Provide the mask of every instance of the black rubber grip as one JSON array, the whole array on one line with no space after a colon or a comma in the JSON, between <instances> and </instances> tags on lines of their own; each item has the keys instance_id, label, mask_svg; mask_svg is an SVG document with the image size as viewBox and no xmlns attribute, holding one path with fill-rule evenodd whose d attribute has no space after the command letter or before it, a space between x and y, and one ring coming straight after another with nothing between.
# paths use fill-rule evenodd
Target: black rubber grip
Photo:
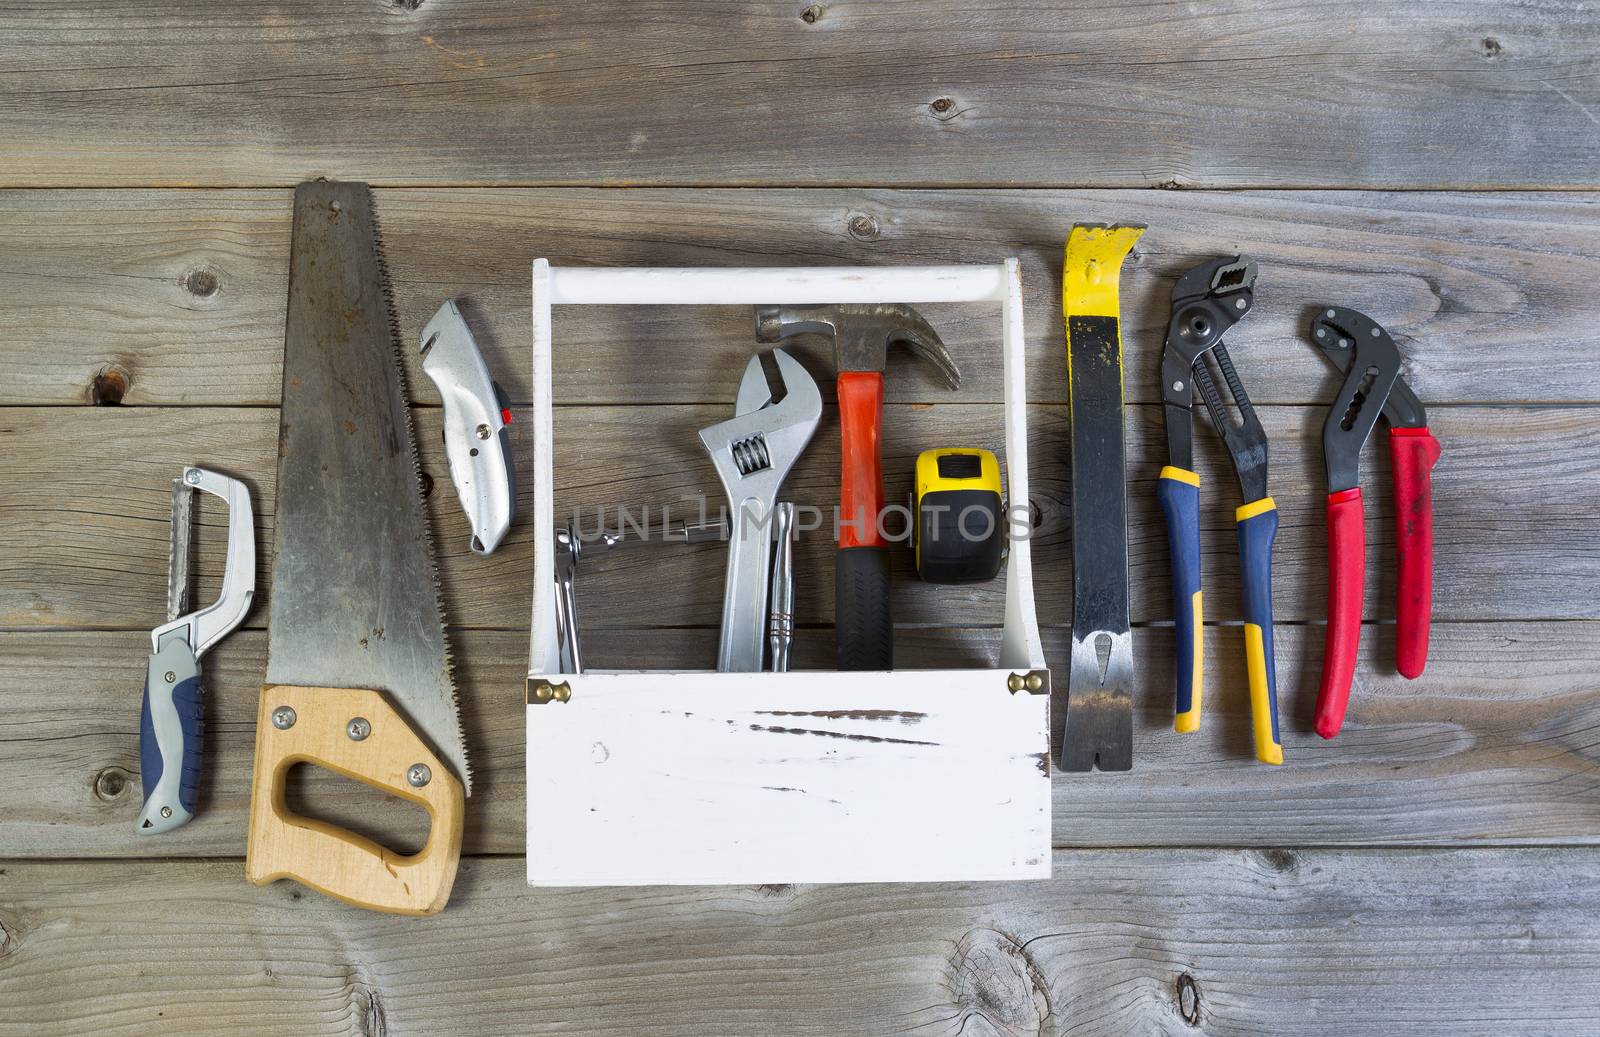
<instances>
[{"instance_id":1,"label":"black rubber grip","mask_svg":"<svg viewBox=\"0 0 1600 1037\"><path fill-rule=\"evenodd\" d=\"M893 669L893 625L891 608L889 555L886 547L852 547L838 549L836 559L836 665L840 671L872 671Z\"/></svg>"}]
</instances>

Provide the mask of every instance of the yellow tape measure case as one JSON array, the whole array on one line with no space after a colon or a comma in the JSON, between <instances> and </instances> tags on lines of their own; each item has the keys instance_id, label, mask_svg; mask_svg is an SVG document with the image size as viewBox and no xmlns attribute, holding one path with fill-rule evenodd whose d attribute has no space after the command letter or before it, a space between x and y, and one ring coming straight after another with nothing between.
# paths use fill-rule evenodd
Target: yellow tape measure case
<instances>
[{"instance_id":1,"label":"yellow tape measure case","mask_svg":"<svg viewBox=\"0 0 1600 1037\"><path fill-rule=\"evenodd\" d=\"M918 456L915 475L916 499L914 546L918 573L925 582L946 584L986 581L996 577L1004 560L1006 541L999 462L989 450L947 448L924 451Z\"/></svg>"}]
</instances>

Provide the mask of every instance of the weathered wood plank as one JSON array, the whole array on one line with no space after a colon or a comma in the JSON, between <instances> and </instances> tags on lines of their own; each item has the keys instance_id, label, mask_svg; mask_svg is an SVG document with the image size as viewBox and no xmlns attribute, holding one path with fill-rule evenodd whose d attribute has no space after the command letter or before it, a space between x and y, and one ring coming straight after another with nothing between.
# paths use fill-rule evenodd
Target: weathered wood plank
<instances>
[{"instance_id":1,"label":"weathered wood plank","mask_svg":"<svg viewBox=\"0 0 1600 1037\"><path fill-rule=\"evenodd\" d=\"M1598 28L1583 8L1551 1L1507 6L1488 0L1419 6L1400 0L1360 0L1315 6L1230 0L1197 12L1177 3L1011 5L988 0L679 4L578 0L529 6L492 0L331 5L305 0L250 5L174 0L159 10L93 1L20 0L10 6L0 49L0 137L8 141L4 186L275 186L324 175L397 184L995 184L1293 186L1593 185Z\"/></svg>"},{"instance_id":2,"label":"weathered wood plank","mask_svg":"<svg viewBox=\"0 0 1600 1037\"><path fill-rule=\"evenodd\" d=\"M0 288L8 302L0 312L0 329L9 344L0 360L0 402L80 403L92 400L95 379L105 373L120 382L121 402L131 404L277 403L280 398L291 210L290 192L74 192L0 192Z\"/></svg>"},{"instance_id":3,"label":"weathered wood plank","mask_svg":"<svg viewBox=\"0 0 1600 1037\"><path fill-rule=\"evenodd\" d=\"M277 415L271 408L10 408L0 411L0 452L13 460L0 472L0 628L149 627L164 602L171 481L181 464L204 461L252 482L259 512L259 603L247 623L265 625L274 529ZM1600 572L1594 516L1600 508L1600 408L1515 409L1436 408L1430 420L1446 451L1435 477L1435 617L1444 620L1600 618L1592 587ZM694 431L727 415L724 406L586 408L557 430L557 502L563 516L581 508L584 527L594 529L595 509L670 505L682 516L700 493L718 507L721 490ZM1280 622L1325 618L1326 558L1320 411L1270 406L1261 410L1274 452L1272 490L1283 517L1275 555L1275 612ZM619 552L585 564L578 581L587 626L713 626L719 621L724 559L715 546ZM446 472L437 409L418 410L418 441L435 489L430 500L449 616L462 626L527 629L533 549L523 524L491 558L473 555ZM1066 622L1071 612L1066 409L1034 405L1030 411L1036 588L1041 622ZM1130 551L1135 622L1171 618L1165 531L1152 488L1164 455L1158 406L1130 407ZM916 452L934 443L1000 446L997 411L983 406L889 407L883 434L889 501L904 501ZM1237 488L1216 436L1200 438L1207 615L1219 620L1238 616ZM939 588L913 580L908 552L897 552L896 619L905 624L999 624L1004 582ZM1393 533L1386 447L1367 449L1369 566L1365 616L1393 619ZM802 623L831 623L831 516L825 529L801 537L797 549L797 615ZM837 498L837 423L830 411L785 488L793 500L831 509ZM222 548L218 511L202 510L201 573L219 574ZM517 450L523 519L532 507L531 449ZM661 592L641 601L636 584L645 571ZM519 438L533 427L524 410L512 429Z\"/></svg>"},{"instance_id":4,"label":"weathered wood plank","mask_svg":"<svg viewBox=\"0 0 1600 1037\"><path fill-rule=\"evenodd\" d=\"M282 883L264 890L246 885L235 862L9 864L0 875L0 1031L39 1037L61 1034L385 1033L746 1035L966 1034L1283 1033L1354 1035L1584 1032L1593 1025L1600 951L1600 858L1588 850L1375 851L1189 849L1159 852L1057 852L1053 880L1023 883L672 888L528 891L516 859L466 860L447 911L423 920L367 914Z\"/></svg>"},{"instance_id":5,"label":"weathered wood plank","mask_svg":"<svg viewBox=\"0 0 1600 1037\"><path fill-rule=\"evenodd\" d=\"M918 264L1023 259L1027 299L1030 398L1046 402L1066 399L1059 293L1061 242L1074 220L1148 223L1123 284L1129 400L1153 403L1171 284L1189 265L1234 249L1260 261L1259 306L1229 344L1257 403L1309 404L1332 399L1334 379L1303 337L1309 309L1326 300L1361 307L1396 333L1414 386L1426 403L1600 402L1600 345L1592 315L1592 287L1600 278L1600 216L1588 195L990 191L789 191L383 190L379 201L401 327L414 336L444 298L460 294L496 374L515 401L530 399L528 265L536 254L573 265ZM287 191L0 191L0 289L8 303L0 312L0 404L80 404L95 377L109 368L126 376L128 404L260 405L279 400L290 215ZM558 314L557 398L568 403L723 403L752 345L748 314L736 308L577 309ZM964 371L963 399L999 399L995 318L979 307L926 307ZM947 394L908 358L899 358L887 384L891 401L936 403ZM414 365L410 382L420 403L437 401L433 387ZM822 361L827 347L815 339L796 348ZM871 225L859 238L851 232L859 217Z\"/></svg>"},{"instance_id":6,"label":"weathered wood plank","mask_svg":"<svg viewBox=\"0 0 1600 1037\"><path fill-rule=\"evenodd\" d=\"M1202 732L1181 737L1172 731L1172 637L1170 628L1136 628L1136 767L1130 775L1053 775L1053 840L1059 846L1594 843L1600 816L1600 772L1595 734L1600 717L1600 622L1444 624L1435 627L1428 673L1415 683L1401 680L1392 669L1392 627L1368 629L1348 720L1338 740L1324 743L1310 729L1322 646L1320 627L1279 626L1276 633L1286 766L1274 769L1253 763L1242 643L1237 626L1207 631L1207 684ZM0 857L241 856L244 850L256 708L266 661L266 635L243 630L205 658L208 728L204 800L198 820L159 839L139 838L133 829L139 806L137 727L139 685L148 638L137 632L0 634L0 771L8 780L0 822ZM455 631L463 719L476 779L466 827L468 853L523 853L525 828L524 719L521 689L527 646L525 632ZM426 829L413 811L339 779L307 777L296 800L315 814L412 847ZM595 665L618 667L698 666L715 632L598 629L585 634L585 646ZM929 667L984 665L993 660L999 638L996 630L926 629L901 633L900 648ZM830 633L807 628L797 635L797 667L830 665ZM1065 660L1066 630L1046 628L1046 650L1052 662Z\"/></svg>"}]
</instances>

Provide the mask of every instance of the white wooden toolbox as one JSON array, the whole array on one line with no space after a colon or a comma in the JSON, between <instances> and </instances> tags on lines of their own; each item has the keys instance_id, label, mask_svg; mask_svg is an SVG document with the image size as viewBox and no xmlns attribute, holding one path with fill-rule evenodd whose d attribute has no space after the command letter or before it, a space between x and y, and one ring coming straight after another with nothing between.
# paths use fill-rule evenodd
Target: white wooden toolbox
<instances>
[{"instance_id":1,"label":"white wooden toolbox","mask_svg":"<svg viewBox=\"0 0 1600 1037\"><path fill-rule=\"evenodd\" d=\"M882 268L674 269L554 268L539 258L532 269L534 501L534 586L526 722L528 881L539 886L1040 879L1050 875L1049 684L1035 614L1029 541L1014 537L1009 548L1002 647L995 668L844 673L560 672L556 611L552 458L552 307L559 305L720 305L867 303L1000 303L1007 491L1012 506L1029 501L1020 274L1015 258L996 265Z\"/></svg>"}]
</instances>

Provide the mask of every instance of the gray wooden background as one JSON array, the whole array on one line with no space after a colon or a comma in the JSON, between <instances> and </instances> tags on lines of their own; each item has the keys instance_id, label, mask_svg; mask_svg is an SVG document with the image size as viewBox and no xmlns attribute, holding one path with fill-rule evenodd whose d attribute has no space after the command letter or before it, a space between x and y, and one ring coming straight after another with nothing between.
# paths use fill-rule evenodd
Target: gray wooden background
<instances>
[{"instance_id":1,"label":"gray wooden background","mask_svg":"<svg viewBox=\"0 0 1600 1037\"><path fill-rule=\"evenodd\" d=\"M774 2L8 0L0 11L0 1034L913 1034L1479 1034L1600 1032L1600 324L1600 4L1562 0L1103 2L965 0ZM1059 250L1074 221L1148 223L1124 285L1138 721L1132 774L1055 776L1055 878L1022 884L531 891L523 885L522 677L531 575L527 525L493 558L474 557L449 492L431 496L477 784L454 901L428 921L364 914L284 883L256 889L241 875L255 702L264 669L291 185L318 176L373 181L405 333L457 294L518 406L529 401L528 262L540 254L562 264L880 264L1023 260L1027 293L1037 583L1050 660L1061 668L1071 599ZM1274 770L1250 761L1232 518L1235 491L1213 435L1202 438L1209 686L1202 734L1173 735L1165 537L1152 494L1160 453L1157 358L1171 280L1190 264L1238 250L1259 259L1258 310L1229 343L1272 438L1279 674L1288 765ZM1335 743L1310 734L1326 592L1318 427L1334 380L1299 331L1324 301L1361 307L1394 331L1445 451L1435 475L1436 615L1428 675L1409 683L1392 673L1393 543L1386 457L1369 449L1367 625L1350 720ZM727 409L751 342L745 313L559 314L557 481L562 506L672 501L716 488L693 431ZM261 599L244 628L208 657L210 739L204 816L161 842L138 840L137 704L147 633L163 614L169 480L188 461L244 475L258 492ZM722 558L700 549L606 559L582 574L587 650L600 665L708 665L713 658ZM900 493L916 450L931 444L998 444L992 322L980 312L928 308L969 375L953 398L906 361L891 372L886 464ZM906 582L897 590L903 651L942 665L979 658L997 639L999 587L938 590ZM800 658L820 666L830 639L829 548L816 537L802 545ZM338 783L308 780L296 796L331 817L414 840L417 819ZM832 413L793 482L801 500L830 500L838 436ZM423 456L437 488L446 487L433 386L412 371ZM221 516L205 513L201 565L216 583ZM826 356L801 350L826 383Z\"/></svg>"}]
</instances>

